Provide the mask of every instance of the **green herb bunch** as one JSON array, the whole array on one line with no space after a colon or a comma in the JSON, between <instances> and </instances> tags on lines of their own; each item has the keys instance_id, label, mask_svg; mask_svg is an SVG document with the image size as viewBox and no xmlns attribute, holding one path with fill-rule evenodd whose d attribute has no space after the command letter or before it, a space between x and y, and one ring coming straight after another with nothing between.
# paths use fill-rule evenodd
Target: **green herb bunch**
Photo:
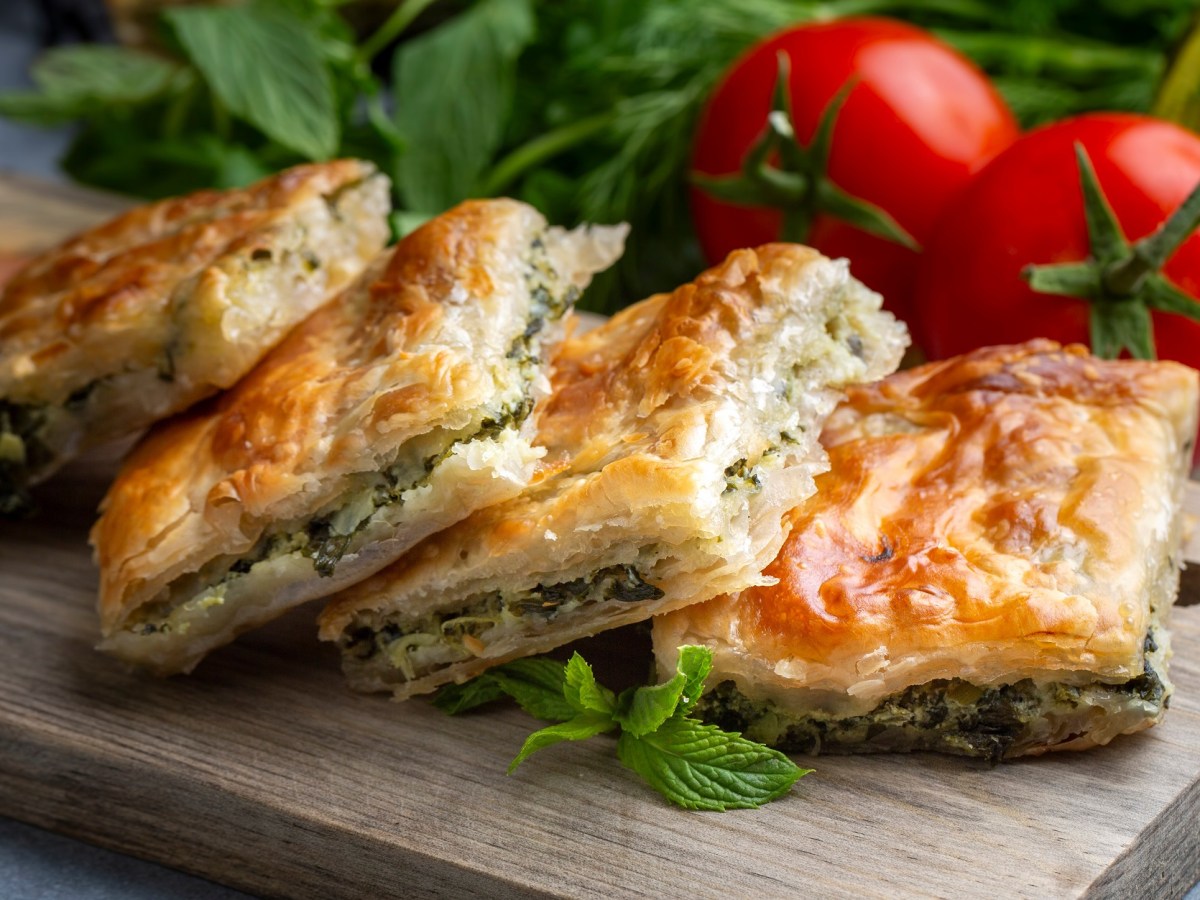
<instances>
[{"instance_id":1,"label":"green herb bunch","mask_svg":"<svg viewBox=\"0 0 1200 900\"><path fill-rule=\"evenodd\" d=\"M510 774L534 752L560 742L581 740L618 730L617 753L620 760L671 802L689 809L720 811L737 808L756 808L787 793L796 780L812 771L798 767L786 755L690 717L712 665L711 652L702 646L681 647L675 676L661 684L628 689L618 695L597 683L591 668L577 652L565 664L544 658L521 659L492 669L465 684L443 687L433 702L446 713L457 714L508 695L532 716L556 723L531 734L508 768Z\"/></svg>"},{"instance_id":2,"label":"green herb bunch","mask_svg":"<svg viewBox=\"0 0 1200 900\"><path fill-rule=\"evenodd\" d=\"M190 6L165 9L160 18L162 49L153 51L119 46L77 45L53 48L36 61L31 72L37 91L0 95L0 114L32 123L49 124L76 121L80 127L61 165L80 182L152 199L206 187L237 187L298 162L353 155L374 160L388 170L401 148L395 125L382 108L382 87L369 68L372 41L360 46L332 4L318 0L257 0L240 6ZM400 16L384 28L406 24Z\"/></svg>"},{"instance_id":3,"label":"green herb bunch","mask_svg":"<svg viewBox=\"0 0 1200 900\"><path fill-rule=\"evenodd\" d=\"M0 115L37 123L79 122L80 129L62 165L78 181L143 197L159 197L203 187L237 187L296 162L353 155L372 160L394 179L398 233L470 196L513 195L533 203L557 223L629 221L634 228L625 259L590 289L585 305L607 312L687 279L703 266L688 213L687 174L693 133L702 105L728 64L760 37L794 22L851 15L889 15L926 26L976 60L994 80L1027 126L1093 108L1148 110L1172 49L1194 16L1194 0L790 0L402 0L378 30L359 38L342 13L343 0L250 0L238 5L172 7L161 13L161 50L81 45L50 50L31 71L37 91L0 95Z\"/></svg>"}]
</instances>

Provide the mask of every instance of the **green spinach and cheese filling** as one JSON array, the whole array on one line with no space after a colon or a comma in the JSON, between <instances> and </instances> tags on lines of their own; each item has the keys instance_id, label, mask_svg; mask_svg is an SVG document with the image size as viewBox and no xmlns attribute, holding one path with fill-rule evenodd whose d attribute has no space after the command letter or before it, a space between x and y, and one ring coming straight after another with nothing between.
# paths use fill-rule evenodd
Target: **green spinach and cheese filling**
<instances>
[{"instance_id":1,"label":"green spinach and cheese filling","mask_svg":"<svg viewBox=\"0 0 1200 900\"><path fill-rule=\"evenodd\" d=\"M45 407L29 406L0 401L0 515L18 515L30 509L31 501L28 489L31 474L47 463L53 455L39 437L46 415Z\"/></svg>"},{"instance_id":2,"label":"green spinach and cheese filling","mask_svg":"<svg viewBox=\"0 0 1200 900\"><path fill-rule=\"evenodd\" d=\"M442 667L470 658L478 649L502 636L535 633L551 622L605 602L632 604L662 598L663 590L646 580L634 565L609 565L582 577L551 584L539 584L527 590L495 590L469 598L455 612L439 611L407 623L385 622L378 625L361 624L344 633L341 642L346 665L396 670L410 682Z\"/></svg>"},{"instance_id":3,"label":"green spinach and cheese filling","mask_svg":"<svg viewBox=\"0 0 1200 900\"><path fill-rule=\"evenodd\" d=\"M372 669L385 681L398 677L411 682L435 671L478 655L491 643L512 641L539 633L554 623L584 614L606 603L629 604L660 600L665 593L651 573L657 557L667 553L666 547L654 545L642 549L638 562L604 566L585 575L556 582L542 583L525 590L493 590L467 596L454 611L438 610L416 620L397 620L369 612L361 614L358 621L343 632L340 641L346 666ZM781 448L794 440L785 432L777 445L768 448L755 466L743 458L725 468L722 501L736 504L763 489L764 479L781 464ZM711 553L719 553L719 541L712 541Z\"/></svg>"},{"instance_id":4,"label":"green spinach and cheese filling","mask_svg":"<svg viewBox=\"0 0 1200 900\"><path fill-rule=\"evenodd\" d=\"M695 714L725 729L741 732L748 738L791 752L819 754L926 750L985 758L994 762L1037 748L1063 744L1082 738L1108 738L1141 721L1158 719L1167 705L1171 689L1165 674L1166 649L1160 635L1151 629L1144 643L1144 672L1121 683L1020 680L1009 684L978 686L961 679L942 679L911 687L886 697L865 714L846 716L819 710L802 711L786 708L770 699L750 699L730 680L722 680L702 697Z\"/></svg>"},{"instance_id":5,"label":"green spinach and cheese filling","mask_svg":"<svg viewBox=\"0 0 1200 900\"><path fill-rule=\"evenodd\" d=\"M58 465L63 454L71 455L85 431L91 415L90 405L98 389L115 380L115 376L106 376L90 382L70 394L61 406L24 403L0 400L0 516L20 516L34 510L29 487Z\"/></svg>"},{"instance_id":6,"label":"green spinach and cheese filling","mask_svg":"<svg viewBox=\"0 0 1200 900\"><path fill-rule=\"evenodd\" d=\"M171 583L159 597L134 611L126 628L142 636L188 628L193 614L225 604L233 587L258 574L274 584L282 568L290 569L290 577L332 578L343 560L404 522L407 504L426 498L449 459L468 451L475 442L490 441L509 448L520 440L534 405L536 384L541 370L541 339L548 323L558 322L575 301L580 291L573 285L561 285L540 238L531 243L525 278L531 300L523 329L513 339L504 361L509 371L505 388L489 406L476 410L472 424L456 429L435 428L408 441L391 464L378 472L359 473L337 503L306 520L284 523L263 535L251 550L239 557L221 557Z\"/></svg>"},{"instance_id":7,"label":"green spinach and cheese filling","mask_svg":"<svg viewBox=\"0 0 1200 900\"><path fill-rule=\"evenodd\" d=\"M3 284L0 321L0 499L0 515L28 509L29 489L86 448L130 436L238 382L297 324L357 277L386 244L388 180L367 162L340 160L296 167L239 190L202 192L138 207L77 235L37 258Z\"/></svg>"}]
</instances>

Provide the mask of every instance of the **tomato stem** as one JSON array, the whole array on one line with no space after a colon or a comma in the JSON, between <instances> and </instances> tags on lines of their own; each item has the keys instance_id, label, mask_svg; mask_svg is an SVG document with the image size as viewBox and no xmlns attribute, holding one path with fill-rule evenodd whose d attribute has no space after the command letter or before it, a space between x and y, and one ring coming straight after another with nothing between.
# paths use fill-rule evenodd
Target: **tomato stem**
<instances>
[{"instance_id":1,"label":"tomato stem","mask_svg":"<svg viewBox=\"0 0 1200 900\"><path fill-rule=\"evenodd\" d=\"M1075 147L1090 247L1090 258L1081 262L1026 266L1021 275L1036 292L1081 298L1090 302L1090 335L1094 354L1113 359L1126 349L1135 358L1153 359L1155 355L1151 309L1178 314L1200 322L1200 303L1168 281L1160 270L1173 253L1200 225L1200 183L1156 231L1130 245L1103 191L1086 151L1078 142Z\"/></svg>"},{"instance_id":2,"label":"tomato stem","mask_svg":"<svg viewBox=\"0 0 1200 900\"><path fill-rule=\"evenodd\" d=\"M800 173L794 173L762 166L756 174L765 185L777 193L780 197L799 201L804 199L810 189L809 179Z\"/></svg>"},{"instance_id":3,"label":"tomato stem","mask_svg":"<svg viewBox=\"0 0 1200 900\"><path fill-rule=\"evenodd\" d=\"M785 242L800 243L805 241L811 226L811 217L803 208L784 209L780 239Z\"/></svg>"},{"instance_id":4,"label":"tomato stem","mask_svg":"<svg viewBox=\"0 0 1200 900\"><path fill-rule=\"evenodd\" d=\"M1138 292L1147 276L1158 268L1136 254L1132 254L1127 258L1114 264L1103 273L1102 282L1104 290L1111 298L1120 300L1132 297Z\"/></svg>"},{"instance_id":5,"label":"tomato stem","mask_svg":"<svg viewBox=\"0 0 1200 900\"><path fill-rule=\"evenodd\" d=\"M910 234L880 207L846 193L832 183L826 173L833 131L838 116L855 84L853 79L844 84L823 110L810 145L804 146L796 137L789 93L790 62L786 54L777 53L777 76L772 95L772 106L764 130L746 154L738 174L730 176L713 176L694 172L691 176L692 183L718 200L741 206L775 207L783 213L781 239L799 243L807 240L814 218L821 213L826 213L864 231L917 251L921 249Z\"/></svg>"}]
</instances>

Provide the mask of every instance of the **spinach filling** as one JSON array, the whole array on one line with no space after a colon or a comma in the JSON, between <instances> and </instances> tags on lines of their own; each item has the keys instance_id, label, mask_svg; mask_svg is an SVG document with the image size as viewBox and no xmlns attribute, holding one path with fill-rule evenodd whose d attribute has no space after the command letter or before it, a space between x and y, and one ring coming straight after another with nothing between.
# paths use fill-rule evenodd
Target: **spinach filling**
<instances>
[{"instance_id":1,"label":"spinach filling","mask_svg":"<svg viewBox=\"0 0 1200 900\"><path fill-rule=\"evenodd\" d=\"M523 332L514 339L506 356L519 372L520 398L504 407L499 414L483 419L474 433L451 443L440 453L423 460L424 473L414 476L411 466L397 465L381 472L382 480L374 487L373 504L375 509L401 502L404 494L425 484L436 467L450 455L457 445L473 441L498 438L506 429L519 429L532 411L533 403L530 391L540 363L536 338L547 322L559 320L578 298L580 290L572 285L560 294L553 290L559 276L548 261L544 241L539 237L531 242L528 268L525 277L530 296L530 307ZM373 513L363 516L348 532L336 522L339 511L311 521L304 530L305 539L301 552L312 561L315 571L322 577L331 577L351 544L353 536L371 521Z\"/></svg>"},{"instance_id":2,"label":"spinach filling","mask_svg":"<svg viewBox=\"0 0 1200 900\"><path fill-rule=\"evenodd\" d=\"M477 597L460 610L433 613L405 626L390 622L377 627L362 625L343 634L342 644L346 657L359 663L376 661L381 655L391 667L400 671L406 680L413 680L437 668L471 656L470 644L479 649L493 630L534 629L563 615L602 602L637 603L660 598L664 592L646 580L634 565L625 564L605 567L583 577L558 583L539 584L525 591L494 591Z\"/></svg>"},{"instance_id":3,"label":"spinach filling","mask_svg":"<svg viewBox=\"0 0 1200 900\"><path fill-rule=\"evenodd\" d=\"M0 400L0 516L17 517L32 513L34 508L29 486L31 475L53 461L55 455L40 436L47 423L46 407L17 404Z\"/></svg>"},{"instance_id":4,"label":"spinach filling","mask_svg":"<svg viewBox=\"0 0 1200 900\"><path fill-rule=\"evenodd\" d=\"M403 504L404 495L427 484L436 468L461 445L479 440L496 439L507 430L518 430L534 409L530 391L539 366L536 337L549 321L556 321L573 305L580 291L572 285L557 295L553 289L557 275L547 260L543 241L533 240L526 277L531 299L525 330L515 338L506 358L517 368L519 396L486 418L470 433L453 439L440 451L415 464L404 459L379 472L368 475L363 486L338 508L290 530L265 534L252 549L221 572L214 573L204 596L220 598L231 582L248 574L257 564L296 552L311 561L314 570L320 577L332 577L343 556L352 549L355 536L374 521L379 509ZM143 634L170 630L169 616L193 598L178 596L188 591L179 589L162 601L145 607L133 628Z\"/></svg>"},{"instance_id":5,"label":"spinach filling","mask_svg":"<svg viewBox=\"0 0 1200 900\"><path fill-rule=\"evenodd\" d=\"M398 463L375 475L375 484L335 511L311 520L296 530L265 534L250 551L230 564L224 571L207 576L213 579L203 590L203 596L188 596L189 592L198 588L195 584L183 589L177 588L161 601L146 606L137 611L131 629L143 635L171 631L169 619L176 610L196 599L222 598L230 583L248 574L257 564L297 552L309 561L320 577L331 577L344 554L350 549L355 535L367 527L381 508L393 505L403 505L403 495L426 484L439 464L449 456L458 445L496 436L506 428L519 426L533 405L527 400L500 415L484 420L477 431L452 441L444 450L425 459L418 470L410 464Z\"/></svg>"},{"instance_id":6,"label":"spinach filling","mask_svg":"<svg viewBox=\"0 0 1200 900\"><path fill-rule=\"evenodd\" d=\"M546 323L560 320L565 313L573 307L580 295L580 289L570 284L561 294L555 291L558 275L548 260L543 240L539 237L534 239L530 247L529 267L524 275L530 295L530 307L524 331L514 339L506 356L518 369L526 394L535 377L541 360L538 354L537 336L544 330Z\"/></svg>"},{"instance_id":7,"label":"spinach filling","mask_svg":"<svg viewBox=\"0 0 1200 900\"><path fill-rule=\"evenodd\" d=\"M322 577L331 577L341 559L350 548L354 536L370 523L379 509L402 504L404 495L428 483L436 468L453 453L456 447L479 440L496 438L506 429L519 427L532 410L532 403L527 397L496 416L484 419L474 433L451 441L444 450L424 459L419 473L410 465L399 463L379 472L374 487L370 489L370 507L358 507L361 515L347 526L338 520L349 505L309 521L307 525L295 532L267 534L251 551L232 565L224 581L249 572L256 564L278 555L298 551L312 562L314 570Z\"/></svg>"},{"instance_id":8,"label":"spinach filling","mask_svg":"<svg viewBox=\"0 0 1200 900\"><path fill-rule=\"evenodd\" d=\"M742 458L728 467L723 471L726 484L722 494L727 494L738 491L754 493L762 489L762 479L757 466L749 466L747 458ZM773 447L764 452L764 457L777 451Z\"/></svg>"},{"instance_id":9,"label":"spinach filling","mask_svg":"<svg viewBox=\"0 0 1200 900\"><path fill-rule=\"evenodd\" d=\"M59 406L22 404L0 399L0 517L18 517L34 513L35 508L29 489L34 478L53 466L65 448L73 445L75 437L81 435L92 420L92 413L89 408L97 389L120 373L98 377L72 392Z\"/></svg>"},{"instance_id":10,"label":"spinach filling","mask_svg":"<svg viewBox=\"0 0 1200 900\"><path fill-rule=\"evenodd\" d=\"M782 431L776 441L763 450L756 464L751 464L746 457L741 458L725 468L723 472L725 485L722 496L740 492L747 494L755 494L763 489L765 470L778 463L778 458L788 447L798 444L797 438L788 431Z\"/></svg>"},{"instance_id":11,"label":"spinach filling","mask_svg":"<svg viewBox=\"0 0 1200 900\"><path fill-rule=\"evenodd\" d=\"M704 695L696 709L701 718L724 729L737 732L789 752L814 754L925 750L985 758L995 764L1020 749L1038 743L1035 723L1084 718L1089 708L1107 708L1106 695L1115 695L1121 705L1140 704L1149 714L1166 707L1166 686L1149 658L1158 648L1152 631L1145 640L1144 673L1124 683L1073 685L1060 682L1037 684L1031 679L984 689L960 679L932 681L886 697L871 711L863 715L840 718L823 713L801 714L780 709L772 701L747 698L731 680L722 681ZM1062 740L1081 736L1073 733Z\"/></svg>"},{"instance_id":12,"label":"spinach filling","mask_svg":"<svg viewBox=\"0 0 1200 900\"><path fill-rule=\"evenodd\" d=\"M403 504L403 495L428 483L435 469L454 452L456 447L476 441L498 438L506 429L518 429L532 410L532 401L526 397L494 417L485 418L474 433L453 441L440 453L427 457L422 464L423 473L415 475L412 466L397 463L381 472L371 494L372 509L348 530L337 526L338 511L311 521L302 531L292 536L293 540L303 535L299 551L311 560L315 571L322 577L331 577L341 559L349 548L353 537L370 523L379 508ZM243 571L248 572L252 565L273 555L269 552L252 559ZM278 542L278 536L267 536L260 544ZM232 571L244 562L239 560Z\"/></svg>"}]
</instances>

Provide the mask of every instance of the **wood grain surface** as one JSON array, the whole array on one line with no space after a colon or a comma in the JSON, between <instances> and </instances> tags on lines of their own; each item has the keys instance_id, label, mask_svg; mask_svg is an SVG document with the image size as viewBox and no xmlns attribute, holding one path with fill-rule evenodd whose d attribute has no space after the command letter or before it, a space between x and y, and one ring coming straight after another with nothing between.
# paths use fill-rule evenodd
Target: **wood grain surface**
<instances>
[{"instance_id":1,"label":"wood grain surface","mask_svg":"<svg viewBox=\"0 0 1200 900\"><path fill-rule=\"evenodd\" d=\"M288 897L444 896L878 896L1178 897L1200 877L1200 569L1187 570L1180 606L1173 611L1175 699L1163 726L1084 754L1062 754L1000 765L928 755L812 759L816 771L784 799L755 812L689 813L670 807L619 765L611 738L550 748L506 778L504 768L534 723L517 710L500 707L453 719L420 700L399 704L345 689L333 648L317 643L310 606L210 657L193 676L161 681L138 675L96 652L95 578L85 536L116 459L112 454L70 467L39 492L43 515L29 522L0 524L0 813L258 893ZM587 650L605 678L637 677L650 659L644 632L628 629L605 636ZM1188 506L1200 515L1200 492L1191 492ZM1200 560L1200 534L1190 552Z\"/></svg>"}]
</instances>

